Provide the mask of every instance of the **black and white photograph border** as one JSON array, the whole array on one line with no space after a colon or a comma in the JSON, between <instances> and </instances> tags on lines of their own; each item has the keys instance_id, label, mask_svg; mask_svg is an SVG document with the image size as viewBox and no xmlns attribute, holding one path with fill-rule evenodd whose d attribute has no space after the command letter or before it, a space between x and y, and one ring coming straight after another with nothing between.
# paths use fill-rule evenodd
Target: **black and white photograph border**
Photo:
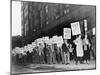
<instances>
[{"instance_id":1,"label":"black and white photograph border","mask_svg":"<svg viewBox=\"0 0 100 75\"><path fill-rule=\"evenodd\" d=\"M60 3L39 2L33 1L19 1L15 0L13 1L11 1L11 30L11 74L19 74L38 73L51 72L70 71L90 70L95 70L96 68L96 6L94 5L88 5ZM20 3L21 4L20 6L16 5L16 3Z\"/></svg>"}]
</instances>

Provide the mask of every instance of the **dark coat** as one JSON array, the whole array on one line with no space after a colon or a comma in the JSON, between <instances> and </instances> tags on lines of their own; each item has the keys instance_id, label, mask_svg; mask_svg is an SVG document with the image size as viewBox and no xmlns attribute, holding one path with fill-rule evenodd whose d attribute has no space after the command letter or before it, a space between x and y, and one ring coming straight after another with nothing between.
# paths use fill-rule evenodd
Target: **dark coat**
<instances>
[{"instance_id":1,"label":"dark coat","mask_svg":"<svg viewBox=\"0 0 100 75\"><path fill-rule=\"evenodd\" d=\"M65 43L63 43L62 46L62 51L66 53L69 51L69 50Z\"/></svg>"}]
</instances>

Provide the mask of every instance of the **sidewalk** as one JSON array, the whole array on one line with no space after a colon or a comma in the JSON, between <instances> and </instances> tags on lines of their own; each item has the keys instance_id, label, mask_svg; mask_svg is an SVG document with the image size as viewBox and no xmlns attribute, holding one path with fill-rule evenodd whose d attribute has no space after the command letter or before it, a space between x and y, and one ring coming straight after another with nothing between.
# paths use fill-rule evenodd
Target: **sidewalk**
<instances>
[{"instance_id":1,"label":"sidewalk","mask_svg":"<svg viewBox=\"0 0 100 75\"><path fill-rule=\"evenodd\" d=\"M90 64L77 64L77 65L73 62L71 62L71 63L67 65L63 64L51 64L53 65L49 64L31 64L24 66L13 65L12 68L12 74L21 73L31 73L44 72L49 72L54 71L52 72L57 71L62 71L67 70L65 71L76 70L82 70L91 69L95 69L96 68L95 63L95 61L91 61Z\"/></svg>"}]
</instances>

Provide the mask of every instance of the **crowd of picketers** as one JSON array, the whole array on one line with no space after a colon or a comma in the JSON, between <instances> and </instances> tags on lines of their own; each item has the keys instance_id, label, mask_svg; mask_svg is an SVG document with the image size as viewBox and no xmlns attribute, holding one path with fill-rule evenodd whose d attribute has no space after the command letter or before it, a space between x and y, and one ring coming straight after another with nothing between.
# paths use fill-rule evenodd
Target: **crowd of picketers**
<instances>
[{"instance_id":1,"label":"crowd of picketers","mask_svg":"<svg viewBox=\"0 0 100 75\"><path fill-rule=\"evenodd\" d=\"M83 64L85 63L89 64L90 60L90 51L92 50L92 46L87 37L87 35L85 35L85 36L82 40L81 35L78 35L75 40L71 40L71 42L68 42L67 38L65 41L63 38L63 44L62 42L60 46L56 45L58 44L56 43L49 44L45 42L43 43L39 43L37 46L34 42L31 44L27 45L23 47L17 47L12 50L12 61L15 63L25 63L40 64L70 64L71 61L74 61L76 65L77 64L80 64L78 63Z\"/></svg>"}]
</instances>

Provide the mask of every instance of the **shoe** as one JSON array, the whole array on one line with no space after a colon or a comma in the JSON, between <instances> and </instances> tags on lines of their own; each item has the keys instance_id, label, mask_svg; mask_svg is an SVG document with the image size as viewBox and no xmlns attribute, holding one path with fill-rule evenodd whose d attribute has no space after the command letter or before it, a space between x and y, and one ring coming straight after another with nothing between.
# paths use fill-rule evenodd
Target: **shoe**
<instances>
[{"instance_id":1,"label":"shoe","mask_svg":"<svg viewBox=\"0 0 100 75\"><path fill-rule=\"evenodd\" d=\"M87 60L86 63L89 64L91 63Z\"/></svg>"},{"instance_id":2,"label":"shoe","mask_svg":"<svg viewBox=\"0 0 100 75\"><path fill-rule=\"evenodd\" d=\"M85 64L82 62L80 62L80 64Z\"/></svg>"},{"instance_id":3,"label":"shoe","mask_svg":"<svg viewBox=\"0 0 100 75\"><path fill-rule=\"evenodd\" d=\"M83 60L82 62L81 60L80 64L84 64Z\"/></svg>"},{"instance_id":4,"label":"shoe","mask_svg":"<svg viewBox=\"0 0 100 75\"><path fill-rule=\"evenodd\" d=\"M75 62L76 66L78 63L79 62Z\"/></svg>"},{"instance_id":5,"label":"shoe","mask_svg":"<svg viewBox=\"0 0 100 75\"><path fill-rule=\"evenodd\" d=\"M66 63L66 65L70 64L71 63Z\"/></svg>"}]
</instances>

